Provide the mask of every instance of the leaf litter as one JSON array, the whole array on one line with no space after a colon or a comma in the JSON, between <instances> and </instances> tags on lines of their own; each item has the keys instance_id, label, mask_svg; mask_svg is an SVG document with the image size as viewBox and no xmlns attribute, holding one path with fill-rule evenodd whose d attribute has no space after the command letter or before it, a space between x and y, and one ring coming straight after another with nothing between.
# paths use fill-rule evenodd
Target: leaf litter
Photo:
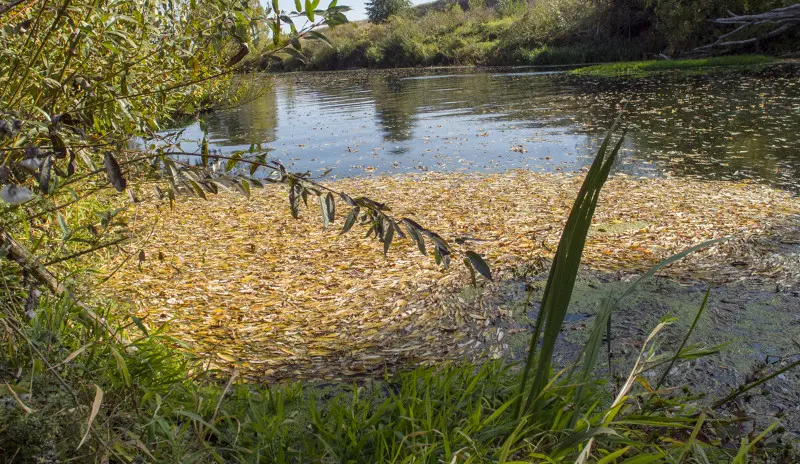
<instances>
[{"instance_id":1,"label":"leaf litter","mask_svg":"<svg viewBox=\"0 0 800 464\"><path fill-rule=\"evenodd\" d=\"M298 221L289 214L285 187L271 185L247 198L225 193L208 200L186 199L175 203L172 210L168 201L144 200L135 206L137 238L132 248L146 250L146 261L128 260L122 253L101 264L101 276L118 270L102 287L107 295L134 305L136 314L153 326L169 321L168 330L206 360L207 368L237 368L248 380L266 382L288 379L338 380L382 373L406 365L427 365L455 359L502 356L509 351L507 335L496 321L513 315L492 302L521 266L537 263L547 269L582 176L517 170L501 174L412 174L388 177L344 179L331 183L337 190L387 202L398 217L406 216L481 254L489 264L495 282L479 281L480 289L473 289L467 267L459 266L444 270L429 257L420 254L414 241L397 239L385 257L382 243L363 237L364 227L357 225L347 234L338 234L349 211L338 207L332 224L323 231L317 207L300 205ZM610 178L600 200L581 266L621 278L642 272L664 258L707 239L726 237L730 239L660 272L679 280L702 280L720 283L742 281L792 286L797 280L797 261L780 250L782 244L799 243L794 224L800 212L800 201L790 193L754 183L692 180L673 177L641 179L619 174Z\"/></svg>"}]
</instances>

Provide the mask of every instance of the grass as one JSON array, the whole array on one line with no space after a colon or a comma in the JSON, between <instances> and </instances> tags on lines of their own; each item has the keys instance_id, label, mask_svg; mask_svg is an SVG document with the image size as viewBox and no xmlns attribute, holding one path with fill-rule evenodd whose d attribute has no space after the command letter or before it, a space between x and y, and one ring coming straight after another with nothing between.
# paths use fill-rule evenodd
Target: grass
<instances>
[{"instance_id":1,"label":"grass","mask_svg":"<svg viewBox=\"0 0 800 464\"><path fill-rule=\"evenodd\" d=\"M570 71L571 74L583 76L604 77L635 76L633 77L645 76L651 73L670 70L696 70L702 68L737 66L753 66L766 64L772 62L773 58L762 55L736 55L697 59L660 60L621 62L595 65L580 68Z\"/></svg>"}]
</instances>

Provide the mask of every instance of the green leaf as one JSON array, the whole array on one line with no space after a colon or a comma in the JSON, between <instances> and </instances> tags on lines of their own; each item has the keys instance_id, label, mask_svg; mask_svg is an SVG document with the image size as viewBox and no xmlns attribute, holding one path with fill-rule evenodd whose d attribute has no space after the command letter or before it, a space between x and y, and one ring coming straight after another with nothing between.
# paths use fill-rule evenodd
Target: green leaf
<instances>
[{"instance_id":1,"label":"green leaf","mask_svg":"<svg viewBox=\"0 0 800 464\"><path fill-rule=\"evenodd\" d=\"M134 323L147 338L149 335L147 330L142 321L142 319L137 317L133 315L129 315L130 318Z\"/></svg>"},{"instance_id":2,"label":"green leaf","mask_svg":"<svg viewBox=\"0 0 800 464\"><path fill-rule=\"evenodd\" d=\"M296 12L300 13L302 10L302 5L300 0L294 0L296 11Z\"/></svg>"},{"instance_id":3,"label":"green leaf","mask_svg":"<svg viewBox=\"0 0 800 464\"><path fill-rule=\"evenodd\" d=\"M119 371L123 378L124 383L129 389L132 385L132 382L130 374L126 363L118 351L114 347L110 346L110 349L114 357Z\"/></svg>"},{"instance_id":4,"label":"green leaf","mask_svg":"<svg viewBox=\"0 0 800 464\"><path fill-rule=\"evenodd\" d=\"M237 164L241 159L241 154L237 153L236 153L228 159L225 166L225 170L227 171L231 171Z\"/></svg>"},{"instance_id":5,"label":"green leaf","mask_svg":"<svg viewBox=\"0 0 800 464\"><path fill-rule=\"evenodd\" d=\"M310 31L306 33L306 36L311 39L321 41L325 43L330 47L333 48L333 46L329 39L323 34L316 31Z\"/></svg>"},{"instance_id":6,"label":"green leaf","mask_svg":"<svg viewBox=\"0 0 800 464\"><path fill-rule=\"evenodd\" d=\"M355 223L360 211L360 208L356 206L350 211L346 219L342 230L340 235L345 233L349 231Z\"/></svg>"},{"instance_id":7,"label":"green leaf","mask_svg":"<svg viewBox=\"0 0 800 464\"><path fill-rule=\"evenodd\" d=\"M417 245L420 251L423 255L427 255L424 239L420 231L421 226L420 226L415 222L409 219L405 218L401 220L404 225L409 236Z\"/></svg>"},{"instance_id":8,"label":"green leaf","mask_svg":"<svg viewBox=\"0 0 800 464\"><path fill-rule=\"evenodd\" d=\"M314 22L314 8L311 0L305 0L305 11L307 18L308 16L309 21Z\"/></svg>"},{"instance_id":9,"label":"green leaf","mask_svg":"<svg viewBox=\"0 0 800 464\"><path fill-rule=\"evenodd\" d=\"M205 200L207 198L204 191L197 182L196 182L192 180L188 180L187 182L191 189L195 194L197 196Z\"/></svg>"},{"instance_id":10,"label":"green leaf","mask_svg":"<svg viewBox=\"0 0 800 464\"><path fill-rule=\"evenodd\" d=\"M465 254L474 269L483 276L487 279L491 281L493 280L491 273L490 267L488 265L480 255L472 251L467 251Z\"/></svg>"},{"instance_id":11,"label":"green leaf","mask_svg":"<svg viewBox=\"0 0 800 464\"><path fill-rule=\"evenodd\" d=\"M240 184L245 195L247 199L250 199L251 193L251 189L250 184L246 179L242 179L240 183Z\"/></svg>"},{"instance_id":12,"label":"green leaf","mask_svg":"<svg viewBox=\"0 0 800 464\"><path fill-rule=\"evenodd\" d=\"M71 231L66 222L65 219L61 213L62 212L58 212L57 215L57 220L59 224L59 225L62 230L64 237L68 236L71 232Z\"/></svg>"},{"instance_id":13,"label":"green leaf","mask_svg":"<svg viewBox=\"0 0 800 464\"><path fill-rule=\"evenodd\" d=\"M324 230L328 226L330 222L329 217L327 210L326 201L324 197L320 195L318 197Z\"/></svg>"}]
</instances>

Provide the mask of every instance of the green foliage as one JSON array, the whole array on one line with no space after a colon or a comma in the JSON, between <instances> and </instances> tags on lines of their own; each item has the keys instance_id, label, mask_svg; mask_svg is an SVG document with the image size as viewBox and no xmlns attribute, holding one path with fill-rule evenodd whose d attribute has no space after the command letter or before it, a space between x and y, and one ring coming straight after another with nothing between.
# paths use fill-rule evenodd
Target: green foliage
<instances>
[{"instance_id":1,"label":"green foliage","mask_svg":"<svg viewBox=\"0 0 800 464\"><path fill-rule=\"evenodd\" d=\"M392 16L402 13L410 9L411 5L410 0L370 0L365 4L368 17L371 23L380 23L386 21Z\"/></svg>"},{"instance_id":2,"label":"green foliage","mask_svg":"<svg viewBox=\"0 0 800 464\"><path fill-rule=\"evenodd\" d=\"M736 55L701 59L644 61L632 62L622 62L584 67L569 71L573 74L577 75L603 77L634 76L645 76L653 72L668 70L691 70L730 66L750 66L764 64L774 61L771 57L760 55Z\"/></svg>"},{"instance_id":3,"label":"green foliage","mask_svg":"<svg viewBox=\"0 0 800 464\"><path fill-rule=\"evenodd\" d=\"M420 7L407 14L393 16L378 24L361 23L330 31L331 48L313 43L303 49L304 63L294 62L281 65L290 69L343 69L363 67L400 67L446 65L556 65L641 60L661 54L678 55L691 51L694 47L711 42L731 29L710 23L711 18L726 16L728 10L743 14L764 11L781 3L773 0L762 5L742 0L682 1L616 0L596 1L578 0L542 0L534 2L507 0L497 2L439 2L424 8ZM757 53L781 53L796 48L796 38L763 42L756 47ZM754 52L752 47L741 52Z\"/></svg>"}]
</instances>

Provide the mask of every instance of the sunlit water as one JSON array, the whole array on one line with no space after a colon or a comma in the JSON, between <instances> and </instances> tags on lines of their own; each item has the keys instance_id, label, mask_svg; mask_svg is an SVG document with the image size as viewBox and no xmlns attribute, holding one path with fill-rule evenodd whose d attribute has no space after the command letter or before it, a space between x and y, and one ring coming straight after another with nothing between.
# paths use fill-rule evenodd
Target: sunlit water
<instances>
[{"instance_id":1,"label":"sunlit water","mask_svg":"<svg viewBox=\"0 0 800 464\"><path fill-rule=\"evenodd\" d=\"M545 171L575 171L588 164L600 141L624 102L629 101L623 124L628 130L617 171L637 175L661 175L692 176L710 179L751 179L798 192L800 168L800 71L792 68L755 74L718 73L704 76L663 75L644 79L610 80L579 78L561 72L528 70L411 70L308 73L256 78L269 88L257 99L237 108L204 115L211 150L228 154L258 145L293 170L318 172L331 168L333 177L427 171L497 172L517 168ZM197 121L184 128L182 149L196 151L203 134Z\"/></svg>"}]
</instances>

